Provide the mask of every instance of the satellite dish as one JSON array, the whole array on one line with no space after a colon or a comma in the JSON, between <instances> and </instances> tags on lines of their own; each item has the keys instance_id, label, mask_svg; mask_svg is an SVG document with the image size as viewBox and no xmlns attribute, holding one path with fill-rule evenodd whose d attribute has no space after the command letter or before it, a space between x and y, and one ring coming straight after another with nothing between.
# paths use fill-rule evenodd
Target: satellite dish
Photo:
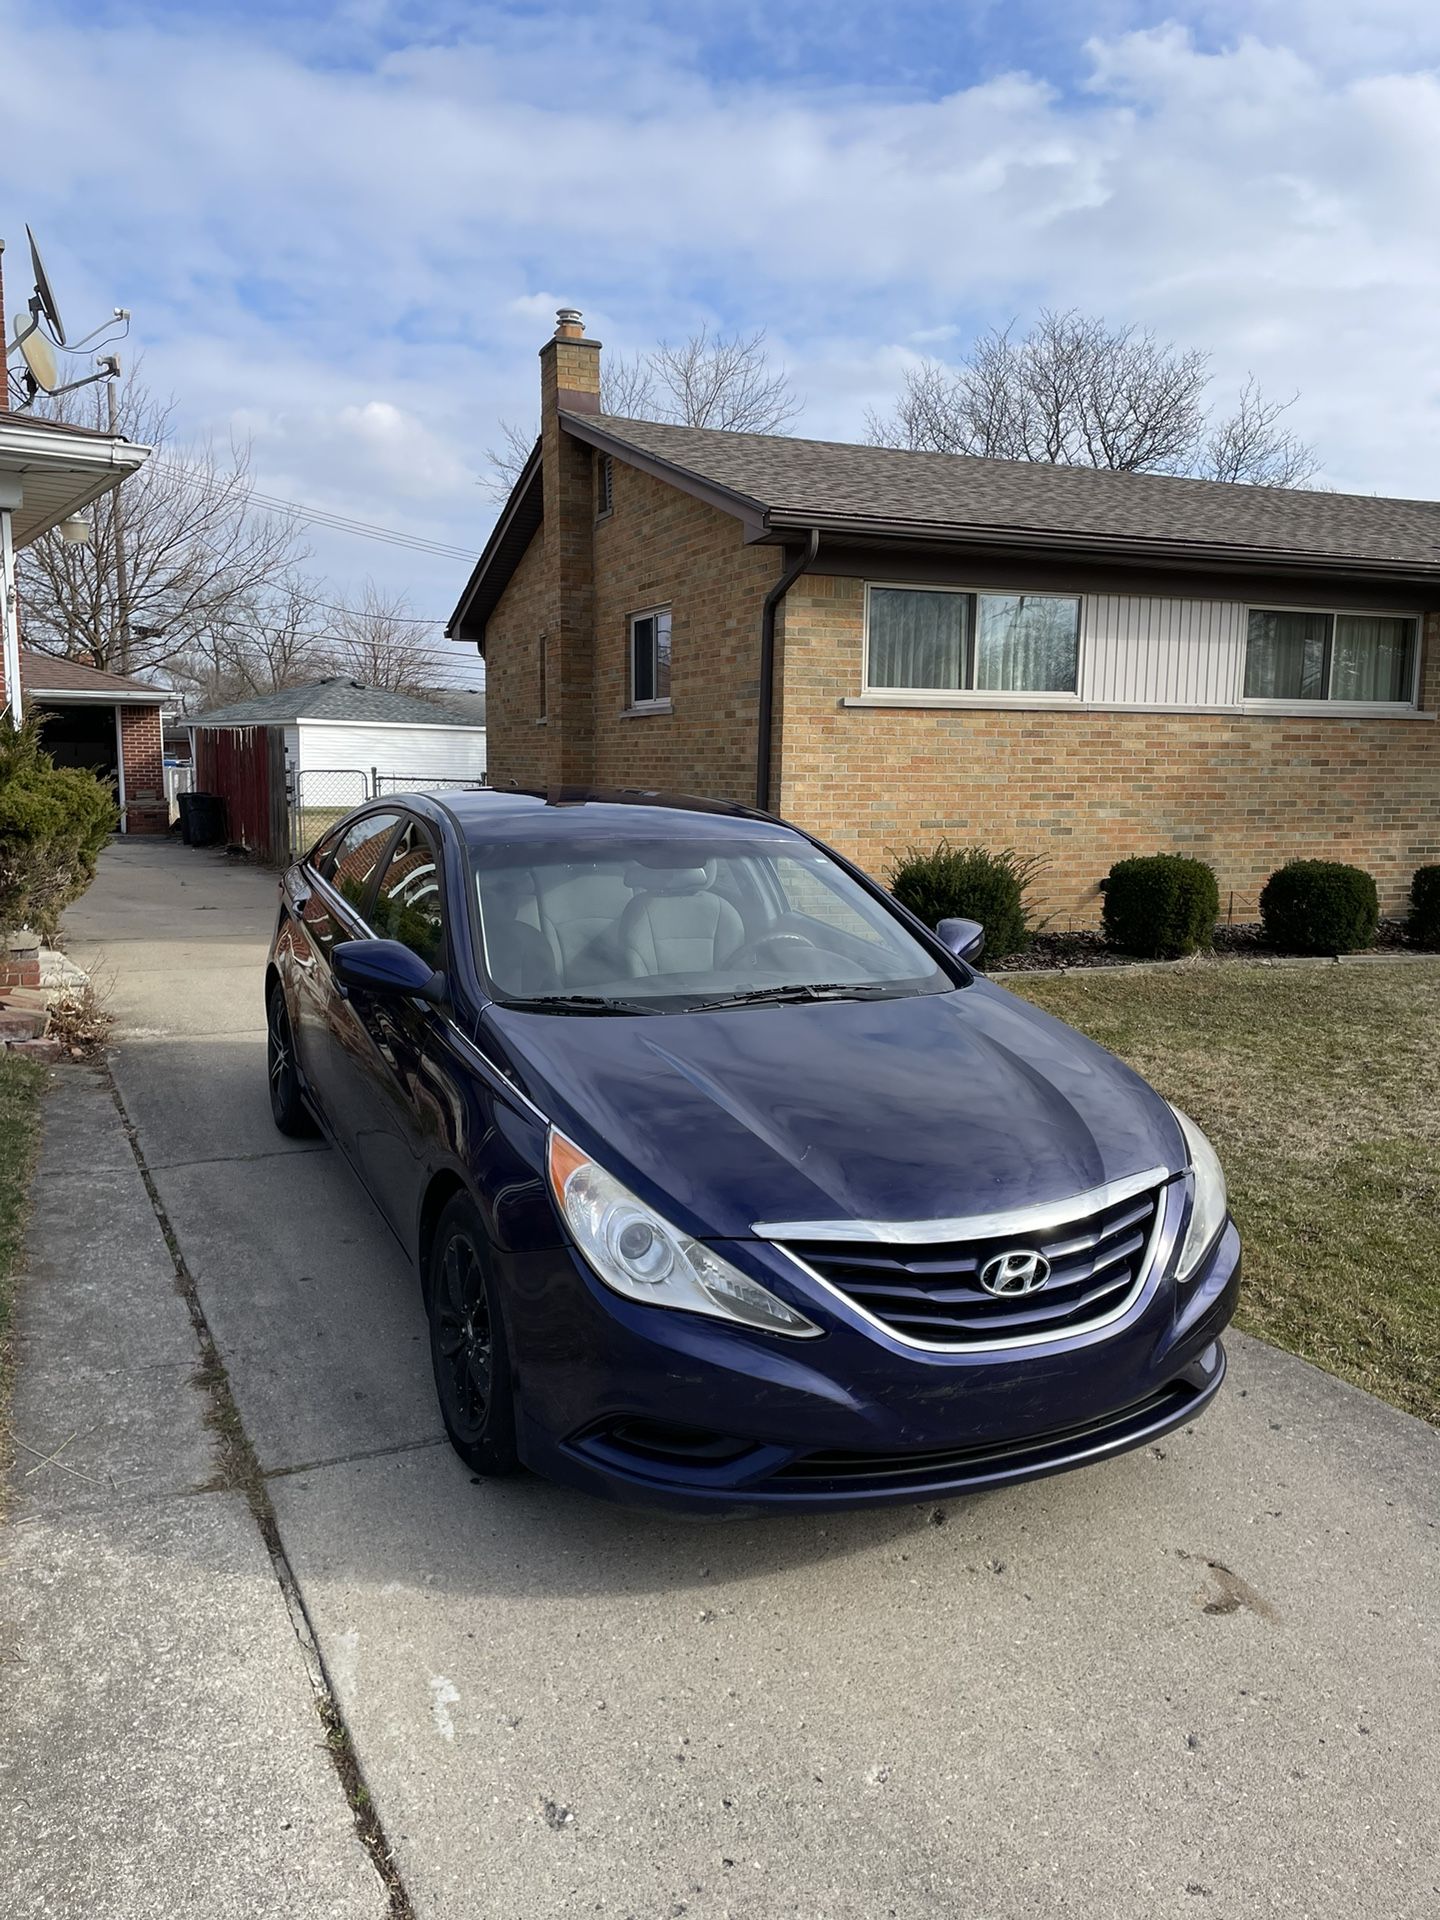
<instances>
[{"instance_id":1,"label":"satellite dish","mask_svg":"<svg viewBox=\"0 0 1440 1920\"><path fill-rule=\"evenodd\" d=\"M41 309L49 322L57 343L63 347L66 343L66 334L49 280L33 232L27 224L26 231L29 243L34 275L35 293ZM29 364L28 351L26 357Z\"/></svg>"},{"instance_id":2,"label":"satellite dish","mask_svg":"<svg viewBox=\"0 0 1440 1920\"><path fill-rule=\"evenodd\" d=\"M59 370L54 350L48 339L33 324L27 329L23 329L23 323L17 321L15 343L19 348L36 388L48 393L53 392L59 384Z\"/></svg>"}]
</instances>

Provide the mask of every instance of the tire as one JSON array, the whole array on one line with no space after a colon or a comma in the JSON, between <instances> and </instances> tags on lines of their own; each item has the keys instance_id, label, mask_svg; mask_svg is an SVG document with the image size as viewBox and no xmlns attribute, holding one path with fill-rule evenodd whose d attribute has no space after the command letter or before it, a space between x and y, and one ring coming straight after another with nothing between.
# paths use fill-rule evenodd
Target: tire
<instances>
[{"instance_id":1,"label":"tire","mask_svg":"<svg viewBox=\"0 0 1440 1920\"><path fill-rule=\"evenodd\" d=\"M281 1134L296 1138L311 1137L319 1130L302 1097L295 1052L293 1028L281 985L277 980L272 986L267 1002L267 1064L272 1118Z\"/></svg>"},{"instance_id":2,"label":"tire","mask_svg":"<svg viewBox=\"0 0 1440 1920\"><path fill-rule=\"evenodd\" d=\"M506 1477L519 1471L512 1371L503 1320L490 1271L486 1235L474 1205L466 1196L457 1195L446 1205L435 1230L426 1276L432 1359L438 1402L448 1436L457 1454L473 1472L488 1477Z\"/></svg>"}]
</instances>

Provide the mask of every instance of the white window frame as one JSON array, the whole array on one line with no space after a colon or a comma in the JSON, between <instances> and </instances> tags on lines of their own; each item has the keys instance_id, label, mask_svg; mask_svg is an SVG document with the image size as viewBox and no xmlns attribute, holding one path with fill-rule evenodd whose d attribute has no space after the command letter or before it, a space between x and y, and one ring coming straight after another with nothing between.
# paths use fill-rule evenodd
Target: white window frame
<instances>
[{"instance_id":1,"label":"white window frame","mask_svg":"<svg viewBox=\"0 0 1440 1920\"><path fill-rule=\"evenodd\" d=\"M911 706L1006 708L1072 708L1082 704L1081 689L1084 685L1087 614L1087 595L1083 592L1036 590L1003 584L965 585L866 579L864 594L863 631L862 699L865 704L895 704ZM1072 691L1049 692L1028 690L913 688L872 685L870 677L871 595L876 590L958 594L977 600L986 594L1072 600L1077 607L1076 685ZM972 649L977 635L972 630ZM974 624L978 626L978 607Z\"/></svg>"},{"instance_id":2,"label":"white window frame","mask_svg":"<svg viewBox=\"0 0 1440 1920\"><path fill-rule=\"evenodd\" d=\"M1246 602L1243 609L1244 627L1239 651L1237 700L1243 713L1295 716L1328 714L1339 717L1381 717L1408 714L1418 710L1426 635L1424 615L1418 610L1261 602ZM1248 661L1249 617L1253 611L1327 616L1332 622L1329 656L1329 678L1333 680L1334 648L1334 622L1339 617L1406 619L1413 625L1414 643L1409 697L1400 701L1333 700L1328 689L1323 697L1311 700L1246 696L1244 689Z\"/></svg>"},{"instance_id":3,"label":"white window frame","mask_svg":"<svg viewBox=\"0 0 1440 1920\"><path fill-rule=\"evenodd\" d=\"M666 616L670 619L672 651L671 656L671 673L673 686L673 611L671 603L666 602L632 611L626 617L627 648L626 663L626 680L627 702L624 712L636 715L670 713L673 709L672 695L668 694L644 700L637 699L635 691L635 626L638 621Z\"/></svg>"}]
</instances>

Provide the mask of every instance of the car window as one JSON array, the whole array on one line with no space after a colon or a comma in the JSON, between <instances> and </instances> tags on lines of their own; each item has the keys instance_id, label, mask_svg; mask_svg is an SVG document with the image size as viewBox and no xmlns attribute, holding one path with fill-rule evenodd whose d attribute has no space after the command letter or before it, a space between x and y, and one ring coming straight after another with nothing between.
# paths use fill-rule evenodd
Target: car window
<instances>
[{"instance_id":1,"label":"car window","mask_svg":"<svg viewBox=\"0 0 1440 1920\"><path fill-rule=\"evenodd\" d=\"M823 852L797 838L737 832L733 841L712 833L699 840L658 835L654 843L627 841L624 859L572 832L549 844L470 847L484 964L498 998L517 1003L579 996L583 1004L677 1011L732 1004L737 996L778 989L860 990L860 997L951 991L955 981L912 936L899 919Z\"/></svg>"},{"instance_id":2,"label":"car window","mask_svg":"<svg viewBox=\"0 0 1440 1920\"><path fill-rule=\"evenodd\" d=\"M396 844L378 886L368 920L377 935L402 942L435 969L445 965L445 933L443 905L436 850L419 824L413 820L407 823Z\"/></svg>"},{"instance_id":3,"label":"car window","mask_svg":"<svg viewBox=\"0 0 1440 1920\"><path fill-rule=\"evenodd\" d=\"M787 857L773 859L772 870L791 911L826 925L852 937L878 944L884 944L886 934L867 897L848 884L846 896L842 898L830 876L848 881L842 870L827 862L824 866Z\"/></svg>"},{"instance_id":4,"label":"car window","mask_svg":"<svg viewBox=\"0 0 1440 1920\"><path fill-rule=\"evenodd\" d=\"M329 877L336 891L358 912L363 911L367 889L401 816L394 812L367 815L352 823L340 840Z\"/></svg>"},{"instance_id":5,"label":"car window","mask_svg":"<svg viewBox=\"0 0 1440 1920\"><path fill-rule=\"evenodd\" d=\"M312 849L308 857L308 863L318 872L329 875L330 865L345 830L342 825L333 828L320 839Z\"/></svg>"}]
</instances>

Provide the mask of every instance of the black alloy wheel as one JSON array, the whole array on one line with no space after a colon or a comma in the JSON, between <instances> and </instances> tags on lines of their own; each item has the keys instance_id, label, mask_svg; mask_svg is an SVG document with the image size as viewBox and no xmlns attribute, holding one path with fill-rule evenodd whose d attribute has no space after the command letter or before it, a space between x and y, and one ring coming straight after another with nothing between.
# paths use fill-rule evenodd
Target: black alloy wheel
<instances>
[{"instance_id":1,"label":"black alloy wheel","mask_svg":"<svg viewBox=\"0 0 1440 1920\"><path fill-rule=\"evenodd\" d=\"M469 1199L458 1195L443 1212L431 1248L428 1281L432 1360L440 1409L452 1445L471 1470L494 1478L516 1472L519 1462L516 1448L512 1377L503 1322L485 1260L483 1228Z\"/></svg>"},{"instance_id":2,"label":"black alloy wheel","mask_svg":"<svg viewBox=\"0 0 1440 1920\"><path fill-rule=\"evenodd\" d=\"M317 1133L316 1125L303 1100L296 1062L293 1029L282 988L278 981L272 986L267 1006L267 1062L270 1100L273 1120L280 1132L291 1137L309 1137Z\"/></svg>"}]
</instances>

